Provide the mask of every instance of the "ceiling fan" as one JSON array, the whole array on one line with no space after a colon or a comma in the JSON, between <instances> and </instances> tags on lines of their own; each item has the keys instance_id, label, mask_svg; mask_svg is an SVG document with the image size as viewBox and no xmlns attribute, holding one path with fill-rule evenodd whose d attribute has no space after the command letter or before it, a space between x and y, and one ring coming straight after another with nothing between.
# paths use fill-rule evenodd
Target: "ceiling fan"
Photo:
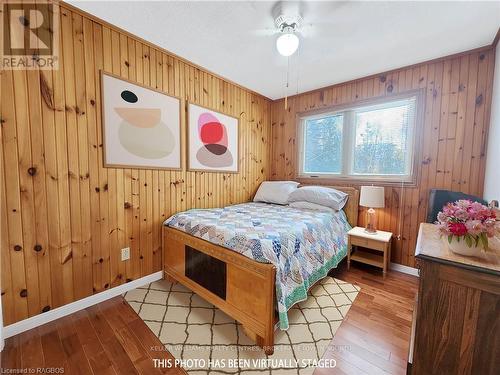
<instances>
[{"instance_id":1,"label":"ceiling fan","mask_svg":"<svg viewBox=\"0 0 500 375\"><path fill-rule=\"evenodd\" d=\"M272 7L271 14L274 21L274 27L272 27L256 31L256 34L263 35L279 35L276 41L276 48L280 54L286 57L293 55L297 50L300 42L297 34L301 31L304 25L302 15L304 7L303 2L279 1Z\"/></svg>"},{"instance_id":2,"label":"ceiling fan","mask_svg":"<svg viewBox=\"0 0 500 375\"><path fill-rule=\"evenodd\" d=\"M301 26L303 21L301 14L279 14L275 20L275 24L278 30L281 34L276 41L276 45L278 52L282 55L286 57L293 55L297 51L299 44L299 37L296 35Z\"/></svg>"},{"instance_id":3,"label":"ceiling fan","mask_svg":"<svg viewBox=\"0 0 500 375\"><path fill-rule=\"evenodd\" d=\"M318 3L308 3L305 1L279 1L273 5L270 14L275 25L266 28L254 31L254 35L265 36L273 36L278 35L276 42L276 47L279 53L286 57L292 56L298 49L301 39L313 37L318 34L322 34L335 30L336 35L345 31L341 30L332 23L332 15L346 4L346 2Z\"/></svg>"}]
</instances>

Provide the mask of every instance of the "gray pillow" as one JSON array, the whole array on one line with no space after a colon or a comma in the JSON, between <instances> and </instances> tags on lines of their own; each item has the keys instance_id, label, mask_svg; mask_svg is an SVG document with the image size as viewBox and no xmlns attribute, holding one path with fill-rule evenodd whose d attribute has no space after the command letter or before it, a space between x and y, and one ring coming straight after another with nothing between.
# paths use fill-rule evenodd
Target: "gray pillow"
<instances>
[{"instance_id":1,"label":"gray pillow","mask_svg":"<svg viewBox=\"0 0 500 375\"><path fill-rule=\"evenodd\" d=\"M297 189L290 194L288 198L288 203L295 202L304 201L328 207L332 208L336 210L341 210L345 205L348 198L348 194L338 190L331 188L319 186L305 186Z\"/></svg>"},{"instance_id":2,"label":"gray pillow","mask_svg":"<svg viewBox=\"0 0 500 375\"><path fill-rule=\"evenodd\" d=\"M296 190L299 183L292 181L265 181L261 183L261 184L257 192L254 197L253 202L263 202L283 205L287 204L290 193Z\"/></svg>"},{"instance_id":3,"label":"gray pillow","mask_svg":"<svg viewBox=\"0 0 500 375\"><path fill-rule=\"evenodd\" d=\"M301 209L306 209L315 211L332 212L336 212L336 210L330 207L325 206L305 201L298 201L296 202L292 202L288 205L291 207Z\"/></svg>"}]
</instances>

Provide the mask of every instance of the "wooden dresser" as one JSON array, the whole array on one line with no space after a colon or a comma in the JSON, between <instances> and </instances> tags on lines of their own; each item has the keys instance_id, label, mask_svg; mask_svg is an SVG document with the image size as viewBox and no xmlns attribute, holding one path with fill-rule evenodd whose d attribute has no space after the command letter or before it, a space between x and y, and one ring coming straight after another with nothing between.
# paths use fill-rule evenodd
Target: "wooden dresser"
<instances>
[{"instance_id":1,"label":"wooden dresser","mask_svg":"<svg viewBox=\"0 0 500 375\"><path fill-rule=\"evenodd\" d=\"M409 371L412 375L447 374L462 374L483 375L500 373L500 238L490 239L490 250L479 257L466 257L452 253L439 235L437 228L434 224L421 224L417 244L415 256L420 273L419 289L413 323L412 340Z\"/></svg>"}]
</instances>

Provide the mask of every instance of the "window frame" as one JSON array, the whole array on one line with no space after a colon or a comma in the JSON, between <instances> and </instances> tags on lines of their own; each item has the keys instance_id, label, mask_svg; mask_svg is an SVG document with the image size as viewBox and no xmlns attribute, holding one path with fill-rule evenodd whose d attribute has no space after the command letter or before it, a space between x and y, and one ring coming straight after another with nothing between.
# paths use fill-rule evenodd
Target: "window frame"
<instances>
[{"instance_id":1,"label":"window frame","mask_svg":"<svg viewBox=\"0 0 500 375\"><path fill-rule=\"evenodd\" d=\"M416 186L420 173L418 166L421 155L421 134L425 100L423 100L425 93L424 89L416 89L397 94L392 94L368 99L364 99L342 105L338 105L297 113L296 118L297 149L295 174L297 179L305 181L319 180L323 182L358 183L374 183L386 185L395 185ZM358 108L382 105L386 103L409 99L415 96L415 117L414 126L410 129L412 140L409 145L413 153L413 160L409 160L409 175L372 175L348 174L353 169L354 157L352 150L355 139L355 126L347 130L347 124L354 124L352 117ZM342 170L341 174L327 173L307 173L303 172L305 152L304 148L305 134L305 120L319 118L336 115L341 113L345 116L342 126L342 134L343 138L342 147Z\"/></svg>"}]
</instances>

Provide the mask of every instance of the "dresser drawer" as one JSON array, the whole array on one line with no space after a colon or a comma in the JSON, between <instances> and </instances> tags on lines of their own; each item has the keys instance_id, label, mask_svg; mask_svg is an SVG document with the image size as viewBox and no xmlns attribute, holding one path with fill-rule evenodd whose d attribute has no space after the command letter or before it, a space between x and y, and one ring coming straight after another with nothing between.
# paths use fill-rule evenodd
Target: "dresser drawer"
<instances>
[{"instance_id":1,"label":"dresser drawer","mask_svg":"<svg viewBox=\"0 0 500 375\"><path fill-rule=\"evenodd\" d=\"M375 250L384 251L386 244L385 242L377 241L378 240L369 239L361 237L351 236L350 240L351 244L351 245L364 247L369 248Z\"/></svg>"}]
</instances>

